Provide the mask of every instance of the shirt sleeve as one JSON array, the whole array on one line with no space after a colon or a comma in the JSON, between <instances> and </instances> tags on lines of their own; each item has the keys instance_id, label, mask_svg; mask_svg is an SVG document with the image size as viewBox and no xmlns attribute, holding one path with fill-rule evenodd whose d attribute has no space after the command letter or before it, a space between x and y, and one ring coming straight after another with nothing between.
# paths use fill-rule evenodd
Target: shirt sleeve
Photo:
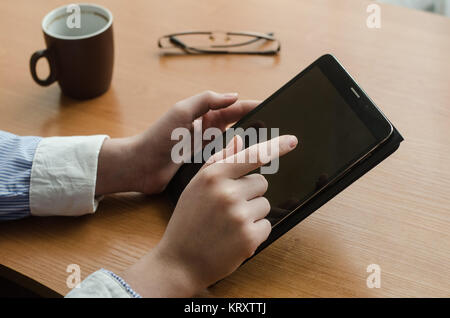
<instances>
[{"instance_id":1,"label":"shirt sleeve","mask_svg":"<svg viewBox=\"0 0 450 318\"><path fill-rule=\"evenodd\" d=\"M32 167L30 186L30 204L31 214L37 216L78 216L95 212L100 198L95 198L95 190L97 173L98 157L104 141L109 136L103 135L96 136L58 137L44 138L37 147Z\"/></svg>"},{"instance_id":2,"label":"shirt sleeve","mask_svg":"<svg viewBox=\"0 0 450 318\"><path fill-rule=\"evenodd\" d=\"M30 215L30 206L29 202L30 186L30 179L34 155L37 147L42 138L38 137L20 137L0 130L0 221L4 221L23 218Z\"/></svg>"},{"instance_id":3,"label":"shirt sleeve","mask_svg":"<svg viewBox=\"0 0 450 318\"><path fill-rule=\"evenodd\" d=\"M69 292L66 296L66 298L141 298L141 296L137 293L120 277L112 272L102 269L87 277L83 282Z\"/></svg>"},{"instance_id":4,"label":"shirt sleeve","mask_svg":"<svg viewBox=\"0 0 450 318\"><path fill-rule=\"evenodd\" d=\"M98 157L104 141L108 136L104 135L76 137L53 137L49 138L33 137L20 137L0 130L0 221L19 219L30 215L41 216L78 216L95 212L100 198L95 197Z\"/></svg>"}]
</instances>

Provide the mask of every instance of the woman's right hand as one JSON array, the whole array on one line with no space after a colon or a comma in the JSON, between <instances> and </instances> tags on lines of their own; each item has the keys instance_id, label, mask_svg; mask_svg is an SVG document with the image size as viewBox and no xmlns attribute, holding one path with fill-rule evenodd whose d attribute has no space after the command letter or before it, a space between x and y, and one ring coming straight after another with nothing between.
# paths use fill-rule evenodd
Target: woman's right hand
<instances>
[{"instance_id":1,"label":"woman's right hand","mask_svg":"<svg viewBox=\"0 0 450 318\"><path fill-rule=\"evenodd\" d=\"M273 140L252 146L242 151L242 139L237 137L220 153L213 156L190 182L182 194L160 243L138 263L124 273L123 278L138 292L147 297L190 297L233 272L248 258L252 256L259 245L267 239L271 231L271 223L265 218L270 211L270 203L263 196L267 190L268 184L265 178L260 174L248 174L271 161L292 151L298 144L297 138L293 136L281 136ZM260 154L263 147L269 147L275 143L279 151L268 152L269 156L263 160ZM253 162L249 158L257 158Z\"/></svg>"}]
</instances>

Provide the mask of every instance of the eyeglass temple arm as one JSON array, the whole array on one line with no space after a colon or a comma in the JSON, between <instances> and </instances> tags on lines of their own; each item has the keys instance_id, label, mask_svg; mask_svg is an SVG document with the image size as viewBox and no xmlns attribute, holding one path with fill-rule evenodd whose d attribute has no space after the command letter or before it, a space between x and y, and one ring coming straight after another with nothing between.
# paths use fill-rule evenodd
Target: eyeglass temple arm
<instances>
[{"instance_id":1,"label":"eyeglass temple arm","mask_svg":"<svg viewBox=\"0 0 450 318\"><path fill-rule=\"evenodd\" d=\"M186 53L190 54L190 47L189 47L183 42L174 36L169 36L168 38L170 43L171 43L176 47L177 47L181 49Z\"/></svg>"},{"instance_id":2,"label":"eyeglass temple arm","mask_svg":"<svg viewBox=\"0 0 450 318\"><path fill-rule=\"evenodd\" d=\"M264 33L250 32L228 32L225 34L230 35L247 36L251 36L257 38L264 39L272 41L275 41L274 34L273 32Z\"/></svg>"},{"instance_id":3,"label":"eyeglass temple arm","mask_svg":"<svg viewBox=\"0 0 450 318\"><path fill-rule=\"evenodd\" d=\"M169 36L169 41L175 46L181 49L187 53L191 55L192 51L199 53L206 53L207 51L202 50L192 47L188 46L183 42L174 36ZM220 54L229 53L226 51L216 51L212 53ZM211 53L211 51L207 52L210 53Z\"/></svg>"}]
</instances>

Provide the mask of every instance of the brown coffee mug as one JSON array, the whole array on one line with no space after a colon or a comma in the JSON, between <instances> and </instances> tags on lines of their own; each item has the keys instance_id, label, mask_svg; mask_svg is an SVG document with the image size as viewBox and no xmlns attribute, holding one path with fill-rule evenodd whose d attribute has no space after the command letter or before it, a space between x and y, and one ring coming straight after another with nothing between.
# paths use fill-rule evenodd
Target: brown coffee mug
<instances>
[{"instance_id":1,"label":"brown coffee mug","mask_svg":"<svg viewBox=\"0 0 450 318\"><path fill-rule=\"evenodd\" d=\"M113 27L112 28L113 16L109 10L101 6L90 4L81 4L60 7L47 14L43 20L42 27L47 49L35 52L30 59L30 70L33 78L40 86L48 86L57 81L63 93L70 97L78 99L87 99L96 97L106 92L110 86L113 72L114 56ZM36 64L40 58L47 58L50 69L49 76L45 79L40 79L36 72Z\"/></svg>"}]
</instances>

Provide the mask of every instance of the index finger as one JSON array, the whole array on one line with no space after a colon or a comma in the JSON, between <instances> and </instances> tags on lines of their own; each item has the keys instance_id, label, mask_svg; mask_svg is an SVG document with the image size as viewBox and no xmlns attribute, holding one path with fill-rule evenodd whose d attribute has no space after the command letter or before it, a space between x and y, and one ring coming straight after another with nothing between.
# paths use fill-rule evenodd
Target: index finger
<instances>
[{"instance_id":1,"label":"index finger","mask_svg":"<svg viewBox=\"0 0 450 318\"><path fill-rule=\"evenodd\" d=\"M296 148L298 141L296 137L291 135L286 135L284 136L277 137L265 142L253 145L246 149L232 156L230 156L214 164L221 164L225 163L222 172L231 178L237 179L266 164L288 153Z\"/></svg>"}]
</instances>

